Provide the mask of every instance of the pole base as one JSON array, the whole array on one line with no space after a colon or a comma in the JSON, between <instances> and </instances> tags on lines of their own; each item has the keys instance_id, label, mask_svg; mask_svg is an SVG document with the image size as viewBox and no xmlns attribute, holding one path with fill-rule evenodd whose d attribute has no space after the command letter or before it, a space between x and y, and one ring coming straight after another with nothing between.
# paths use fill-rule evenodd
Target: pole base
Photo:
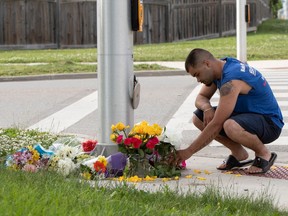
<instances>
[{"instance_id":1,"label":"pole base","mask_svg":"<svg viewBox=\"0 0 288 216\"><path fill-rule=\"evenodd\" d=\"M106 157L107 157L118 152L118 148L117 144L103 143L97 143L95 150L92 153L91 151L91 155L102 155Z\"/></svg>"}]
</instances>

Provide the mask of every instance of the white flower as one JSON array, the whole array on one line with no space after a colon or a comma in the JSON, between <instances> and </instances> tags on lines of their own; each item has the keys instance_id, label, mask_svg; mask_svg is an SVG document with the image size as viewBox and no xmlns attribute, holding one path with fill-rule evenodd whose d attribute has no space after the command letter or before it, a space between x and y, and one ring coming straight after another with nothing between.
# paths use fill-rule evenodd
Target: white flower
<instances>
[{"instance_id":1,"label":"white flower","mask_svg":"<svg viewBox=\"0 0 288 216\"><path fill-rule=\"evenodd\" d=\"M57 172L63 174L65 176L69 175L76 167L76 166L71 159L66 157L67 158L62 159L61 158L58 162Z\"/></svg>"},{"instance_id":2,"label":"white flower","mask_svg":"<svg viewBox=\"0 0 288 216\"><path fill-rule=\"evenodd\" d=\"M176 149L180 149L180 148L183 143L183 138L182 133L179 133L179 131L172 130L168 128L166 128L166 130L164 134L164 135L168 136L162 141L168 142L175 146Z\"/></svg>"},{"instance_id":3,"label":"white flower","mask_svg":"<svg viewBox=\"0 0 288 216\"><path fill-rule=\"evenodd\" d=\"M63 146L56 151L55 155L62 159L67 158L68 158L72 159L76 157L79 152L79 148L70 146L63 145L65 146Z\"/></svg>"},{"instance_id":4,"label":"white flower","mask_svg":"<svg viewBox=\"0 0 288 216\"><path fill-rule=\"evenodd\" d=\"M98 159L98 157L94 158L93 158L89 160L83 162L82 164L88 167L93 170L94 169L94 165L93 165Z\"/></svg>"}]
</instances>

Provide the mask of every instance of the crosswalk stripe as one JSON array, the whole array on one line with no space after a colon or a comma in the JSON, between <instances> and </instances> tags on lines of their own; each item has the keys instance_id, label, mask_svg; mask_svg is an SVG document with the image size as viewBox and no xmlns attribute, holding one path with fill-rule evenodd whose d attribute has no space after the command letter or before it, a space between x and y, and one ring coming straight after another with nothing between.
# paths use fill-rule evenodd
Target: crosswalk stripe
<instances>
[{"instance_id":1,"label":"crosswalk stripe","mask_svg":"<svg viewBox=\"0 0 288 216\"><path fill-rule=\"evenodd\" d=\"M59 111L49 116L35 124L29 127L28 129L37 129L41 131L47 131L55 133L63 132L62 131L76 123L86 116L94 111L98 108L98 91L96 91L66 107ZM81 110L81 112L78 111Z\"/></svg>"}]
</instances>

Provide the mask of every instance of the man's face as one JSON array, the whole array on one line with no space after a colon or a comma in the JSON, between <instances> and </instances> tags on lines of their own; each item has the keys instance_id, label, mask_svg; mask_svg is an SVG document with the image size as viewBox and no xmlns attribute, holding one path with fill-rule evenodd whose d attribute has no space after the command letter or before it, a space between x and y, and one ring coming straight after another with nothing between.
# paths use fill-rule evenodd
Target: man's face
<instances>
[{"instance_id":1,"label":"man's face","mask_svg":"<svg viewBox=\"0 0 288 216\"><path fill-rule=\"evenodd\" d=\"M213 71L211 67L210 66L209 62L204 61L203 63L199 63L196 67L193 68L191 65L188 69L190 70L187 72L197 79L197 83L198 82L205 84L207 86L211 86L213 83L214 78L213 75Z\"/></svg>"}]
</instances>

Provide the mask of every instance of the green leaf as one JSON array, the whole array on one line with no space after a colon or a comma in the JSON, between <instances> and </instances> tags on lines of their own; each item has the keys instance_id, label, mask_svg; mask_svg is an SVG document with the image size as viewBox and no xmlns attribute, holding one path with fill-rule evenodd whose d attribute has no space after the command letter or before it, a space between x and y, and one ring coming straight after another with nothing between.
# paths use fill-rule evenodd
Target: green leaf
<instances>
[{"instance_id":1,"label":"green leaf","mask_svg":"<svg viewBox=\"0 0 288 216\"><path fill-rule=\"evenodd\" d=\"M138 152L141 158L143 158L145 155L144 151L142 149L138 149Z\"/></svg>"}]
</instances>

